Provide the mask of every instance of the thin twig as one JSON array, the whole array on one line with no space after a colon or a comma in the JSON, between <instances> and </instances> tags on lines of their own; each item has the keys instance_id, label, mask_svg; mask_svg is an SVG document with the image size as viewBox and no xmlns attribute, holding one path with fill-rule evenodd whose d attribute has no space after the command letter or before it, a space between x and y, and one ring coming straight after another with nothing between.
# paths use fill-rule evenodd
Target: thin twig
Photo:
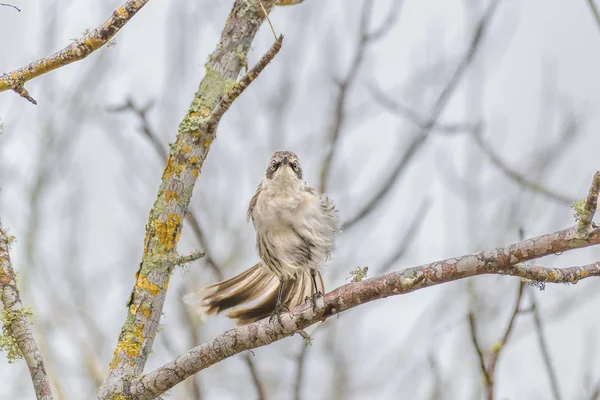
<instances>
[{"instance_id":1,"label":"thin twig","mask_svg":"<svg viewBox=\"0 0 600 400\"><path fill-rule=\"evenodd\" d=\"M257 78L264 69L273 59L277 55L281 48L284 36L280 35L275 41L271 47L251 69L236 83L236 85L223 95L221 99L204 122L204 129L208 132L214 132L218 123L223 115L229 108L235 99L237 99L250 84L252 82Z\"/></svg>"},{"instance_id":2,"label":"thin twig","mask_svg":"<svg viewBox=\"0 0 600 400\"><path fill-rule=\"evenodd\" d=\"M153 100L144 106L138 106L131 97L128 97L123 105L107 107L107 111L112 112L120 112L131 111L137 116L141 123L140 129L151 142L156 152L165 163L168 157L168 154L158 135L156 135L151 127L148 117L148 114L151 110L154 104Z\"/></svg>"},{"instance_id":3,"label":"thin twig","mask_svg":"<svg viewBox=\"0 0 600 400\"><path fill-rule=\"evenodd\" d=\"M558 376L553 365L548 346L544 334L540 315L533 289L528 293L530 294L531 308L539 347L543 357L551 388L554 400L561 400L560 390L558 384Z\"/></svg>"},{"instance_id":4,"label":"thin twig","mask_svg":"<svg viewBox=\"0 0 600 400\"><path fill-rule=\"evenodd\" d=\"M275 32L275 30L272 24L269 16L262 2L262 0L259 0L259 3L262 10L273 34L275 40L277 41L277 36Z\"/></svg>"},{"instance_id":5,"label":"thin twig","mask_svg":"<svg viewBox=\"0 0 600 400\"><path fill-rule=\"evenodd\" d=\"M498 343L494 347L487 367L490 380L488 381L487 392L488 400L493 400L494 396L495 373L497 364L500 354L507 342L513 329L516 318L520 312L520 308L523 297L524 285L523 280L520 280L519 285L516 302L508 324L502 337Z\"/></svg>"},{"instance_id":6,"label":"thin twig","mask_svg":"<svg viewBox=\"0 0 600 400\"><path fill-rule=\"evenodd\" d=\"M205 256L205 252L196 252L186 256L182 256L174 260L174 265L182 265L190 262L195 261Z\"/></svg>"},{"instance_id":7,"label":"thin twig","mask_svg":"<svg viewBox=\"0 0 600 400\"><path fill-rule=\"evenodd\" d=\"M371 83L368 87L374 100L379 104L393 113L407 120L421 129L428 129L429 126L438 133L451 134L455 134L467 132L471 132L479 127L480 124L476 123L451 123L435 121L435 122L428 121L422 117L415 111L403 104L399 101L391 98L378 87Z\"/></svg>"},{"instance_id":8,"label":"thin twig","mask_svg":"<svg viewBox=\"0 0 600 400\"><path fill-rule=\"evenodd\" d=\"M0 3L0 6L9 7L10 7L18 11L18 12L22 12L20 11L22 10L17 7L11 4L4 3Z\"/></svg>"},{"instance_id":9,"label":"thin twig","mask_svg":"<svg viewBox=\"0 0 600 400\"><path fill-rule=\"evenodd\" d=\"M594 2L594 0L587 0L595 19L597 27L600 29L600 14Z\"/></svg>"},{"instance_id":10,"label":"thin twig","mask_svg":"<svg viewBox=\"0 0 600 400\"><path fill-rule=\"evenodd\" d=\"M3 336L2 348L8 352L7 357L13 360L22 356L25 360L29 370L36 395L38 400L52 400L53 396L51 386L44 365L40 350L33 334L30 321L30 312L23 308L21 301L14 270L11 261L9 251L11 240L4 229L0 220L0 297L3 307L2 313L3 331Z\"/></svg>"},{"instance_id":11,"label":"thin twig","mask_svg":"<svg viewBox=\"0 0 600 400\"><path fill-rule=\"evenodd\" d=\"M484 377L486 387L491 386L491 378L488 372L485 361L484 356L478 341L477 337L475 317L471 310L468 314L468 323L469 321L471 339L473 343L477 353L479 362L480 369Z\"/></svg>"},{"instance_id":12,"label":"thin twig","mask_svg":"<svg viewBox=\"0 0 600 400\"><path fill-rule=\"evenodd\" d=\"M127 22L129 22L135 15L149 0L129 0L113 12L111 16L101 25L90 31L61 50L51 55L33 62L28 65L7 73L0 75L0 92L8 90L13 90L34 104L37 104L24 87L26 82L39 76L69 64L83 59L109 42Z\"/></svg>"},{"instance_id":13,"label":"thin twig","mask_svg":"<svg viewBox=\"0 0 600 400\"><path fill-rule=\"evenodd\" d=\"M245 354L245 361L251 373L252 380L257 391L257 395L256 398L260 400L265 400L267 399L264 386L259 378L257 369L251 358L250 354Z\"/></svg>"},{"instance_id":14,"label":"thin twig","mask_svg":"<svg viewBox=\"0 0 600 400\"><path fill-rule=\"evenodd\" d=\"M304 365L308 350L310 347L303 343L300 352L297 357L296 366L296 373L294 383L294 400L301 400L301 396L302 386L304 374Z\"/></svg>"},{"instance_id":15,"label":"thin twig","mask_svg":"<svg viewBox=\"0 0 600 400\"><path fill-rule=\"evenodd\" d=\"M581 234L586 234L588 230L592 227L592 220L594 216L598 203L598 199L600 188L600 170L594 176L592 185L591 186L582 211L579 216L578 229Z\"/></svg>"},{"instance_id":16,"label":"thin twig","mask_svg":"<svg viewBox=\"0 0 600 400\"><path fill-rule=\"evenodd\" d=\"M473 134L475 141L479 147L486 155L491 162L495 166L520 185L536 193L542 194L550 199L569 206L573 204L575 200L561 194L556 193L540 184L529 179L506 164L492 149L488 144L484 142L481 132L474 130Z\"/></svg>"},{"instance_id":17,"label":"thin twig","mask_svg":"<svg viewBox=\"0 0 600 400\"><path fill-rule=\"evenodd\" d=\"M410 246L424 220L431 205L431 201L427 198L425 201L421 202L408 228L404 233L396 246L396 250L383 262L378 273L385 273L399 260L403 257Z\"/></svg>"}]
</instances>

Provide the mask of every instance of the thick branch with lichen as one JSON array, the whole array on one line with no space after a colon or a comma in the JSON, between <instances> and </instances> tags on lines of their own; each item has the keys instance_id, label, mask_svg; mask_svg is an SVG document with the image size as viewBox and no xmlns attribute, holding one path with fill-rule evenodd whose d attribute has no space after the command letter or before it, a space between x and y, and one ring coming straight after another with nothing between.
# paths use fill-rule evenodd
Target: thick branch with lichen
<instances>
[{"instance_id":1,"label":"thick branch with lichen","mask_svg":"<svg viewBox=\"0 0 600 400\"><path fill-rule=\"evenodd\" d=\"M51 388L45 369L41 354L32 332L30 323L31 311L23 308L16 282L16 276L12 266L9 251L10 244L12 240L4 230L0 220L0 298L3 308L0 318L3 325L0 337L0 350L6 351L8 360L12 362L20 358L24 358L29 369L37 399L49 400L53 399Z\"/></svg>"},{"instance_id":2,"label":"thick branch with lichen","mask_svg":"<svg viewBox=\"0 0 600 400\"><path fill-rule=\"evenodd\" d=\"M38 60L34 61L28 65L7 73L0 75L0 92L8 90L13 90L34 104L37 104L24 87L25 82L61 67L83 59L109 42L127 22L129 22L133 17L149 0L129 0L113 12L111 16L101 25L90 31L61 50L51 55Z\"/></svg>"},{"instance_id":3,"label":"thick branch with lichen","mask_svg":"<svg viewBox=\"0 0 600 400\"><path fill-rule=\"evenodd\" d=\"M171 145L169 156L155 203L150 213L147 225L142 262L136 276L136 280L128 305L128 312L109 369L108 377L100 389L98 397L103 399L110 398L117 394L130 398L129 386L123 383L141 374L154 342L162 312L173 264L170 260L177 257L176 250L186 213L196 181L215 135L219 120L226 108L260 72L276 54L281 44L281 38L259 63L260 67L249 70L253 75L242 78L240 82L236 81L255 35L266 16L258 1L237 0L234 4L222 33L219 45L210 56L206 66L206 73L178 130L176 141ZM262 1L268 13L272 8L275 1Z\"/></svg>"},{"instance_id":4,"label":"thick branch with lichen","mask_svg":"<svg viewBox=\"0 0 600 400\"><path fill-rule=\"evenodd\" d=\"M582 234L577 224L570 228L479 253L452 258L391 273L378 277L344 285L324 296L324 307L315 309L311 304L301 304L282 316L282 324L266 319L225 332L211 341L191 350L172 361L132 382L131 395L133 399L150 399L155 398L190 376L242 351L267 345L299 332L311 325L347 310L377 299L409 293L416 290L477 275L492 274L518 276L538 284L553 283L574 283L589 277L600 277L600 262L583 266L564 268L551 268L528 265L523 262L562 252L600 244L600 227L590 222L589 229ZM595 178L586 204L592 204L597 182Z\"/></svg>"}]
</instances>

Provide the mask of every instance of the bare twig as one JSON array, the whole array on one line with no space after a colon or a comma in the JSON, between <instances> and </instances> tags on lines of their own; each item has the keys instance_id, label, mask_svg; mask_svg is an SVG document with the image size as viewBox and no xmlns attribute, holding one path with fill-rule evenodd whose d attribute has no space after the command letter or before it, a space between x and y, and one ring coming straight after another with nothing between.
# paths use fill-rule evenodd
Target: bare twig
<instances>
[{"instance_id":1,"label":"bare twig","mask_svg":"<svg viewBox=\"0 0 600 400\"><path fill-rule=\"evenodd\" d=\"M150 121L148 119L148 113L152 108L154 104L153 101L148 102L145 106L138 106L131 97L128 97L123 105L106 108L111 112L117 112L132 111L137 116L141 123L140 129L151 142L156 152L165 163L169 157L164 145L161 142L159 137L155 134L150 125Z\"/></svg>"},{"instance_id":2,"label":"bare twig","mask_svg":"<svg viewBox=\"0 0 600 400\"><path fill-rule=\"evenodd\" d=\"M3 307L2 313L3 333L0 337L0 348L8 352L7 359L14 360L22 356L25 360L29 370L36 395L38 400L52 400L53 396L49 380L46 373L40 350L33 335L29 319L31 315L29 311L23 308L16 282L16 276L12 266L9 251L10 244L12 240L3 228L0 220L0 297Z\"/></svg>"},{"instance_id":3,"label":"bare twig","mask_svg":"<svg viewBox=\"0 0 600 400\"><path fill-rule=\"evenodd\" d=\"M519 312L523 296L524 284L522 280L520 280L519 285L516 302L508 324L502 337L494 346L487 367L488 378L486 388L487 396L488 400L493 400L494 398L495 373L496 367L500 354L508 340L514 326L514 323Z\"/></svg>"},{"instance_id":4,"label":"bare twig","mask_svg":"<svg viewBox=\"0 0 600 400\"><path fill-rule=\"evenodd\" d=\"M560 390L558 384L558 376L554 367L552 361L543 330L542 323L533 288L530 293L531 306L534 323L539 346L541 352L544 360L544 362L550 383L552 394L554 400L561 400Z\"/></svg>"},{"instance_id":5,"label":"bare twig","mask_svg":"<svg viewBox=\"0 0 600 400\"><path fill-rule=\"evenodd\" d=\"M301 396L302 386L304 374L304 365L306 358L308 350L310 347L304 344L303 344L299 353L297 357L296 368L296 373L294 383L294 400L301 400Z\"/></svg>"},{"instance_id":6,"label":"bare twig","mask_svg":"<svg viewBox=\"0 0 600 400\"><path fill-rule=\"evenodd\" d=\"M113 12L111 16L101 25L90 31L61 50L47 57L35 61L26 66L10 72L0 75L0 92L8 90L13 90L34 104L37 104L24 87L25 83L30 80L61 67L85 58L93 52L103 46L110 41L126 23L130 21L134 16L149 0L129 0Z\"/></svg>"},{"instance_id":7,"label":"bare twig","mask_svg":"<svg viewBox=\"0 0 600 400\"><path fill-rule=\"evenodd\" d=\"M4 3L0 3L0 6L9 7L14 9L18 11L18 12L22 12L20 11L22 10L17 7L11 4Z\"/></svg>"},{"instance_id":8,"label":"bare twig","mask_svg":"<svg viewBox=\"0 0 600 400\"><path fill-rule=\"evenodd\" d=\"M600 29L600 14L595 4L594 0L587 0L596 22L596 24Z\"/></svg>"},{"instance_id":9,"label":"bare twig","mask_svg":"<svg viewBox=\"0 0 600 400\"><path fill-rule=\"evenodd\" d=\"M486 155L492 163L509 177L522 186L536 193L542 194L550 199L569 206L573 204L575 200L563 195L558 194L538 183L532 181L520 173L508 166L492 149L488 144L484 142L481 132L475 130L473 135L478 146Z\"/></svg>"},{"instance_id":10,"label":"bare twig","mask_svg":"<svg viewBox=\"0 0 600 400\"><path fill-rule=\"evenodd\" d=\"M205 252L196 252L189 255L179 257L174 260L174 265L182 265L190 262L195 261L205 256Z\"/></svg>"},{"instance_id":11,"label":"bare twig","mask_svg":"<svg viewBox=\"0 0 600 400\"><path fill-rule=\"evenodd\" d=\"M281 48L284 36L280 35L275 41L271 47L261 58L254 67L249 70L244 77L242 77L238 83L223 95L218 103L204 122L204 128L208 132L214 132L222 116L229 108L235 99L237 99L243 92L258 76L273 59L278 53Z\"/></svg>"},{"instance_id":12,"label":"bare twig","mask_svg":"<svg viewBox=\"0 0 600 400\"><path fill-rule=\"evenodd\" d=\"M578 229L581 234L586 234L588 230L592 228L592 220L594 216L598 203L598 199L600 188L600 171L594 175L593 182L589 190L589 192L582 210L581 211L578 216L579 220L578 225Z\"/></svg>"},{"instance_id":13,"label":"bare twig","mask_svg":"<svg viewBox=\"0 0 600 400\"><path fill-rule=\"evenodd\" d=\"M442 397L442 379L439 365L434 355L431 353L427 356L428 362L431 372L433 381L431 394L429 395L430 400L440 400Z\"/></svg>"},{"instance_id":14,"label":"bare twig","mask_svg":"<svg viewBox=\"0 0 600 400\"><path fill-rule=\"evenodd\" d=\"M478 342L475 318L472 311L468 313L468 319L470 330L471 339L473 343L477 353L479 362L480 369L484 377L485 385L487 387L492 385L490 376L487 369L485 359L481 347Z\"/></svg>"},{"instance_id":15,"label":"bare twig","mask_svg":"<svg viewBox=\"0 0 600 400\"><path fill-rule=\"evenodd\" d=\"M368 216L374 211L389 192L396 181L417 152L426 142L440 115L446 106L464 74L475 57L491 20L495 13L499 1L496 0L491 2L478 24L471 39L469 48L457 66L450 79L440 93L435 103L428 119L428 123L415 135L413 139L405 149L402 156L390 175L384 181L378 190L374 190L372 196L360 210L352 217L343 224L342 229L347 230Z\"/></svg>"},{"instance_id":16,"label":"bare twig","mask_svg":"<svg viewBox=\"0 0 600 400\"><path fill-rule=\"evenodd\" d=\"M275 30L267 12L261 0L259 0L259 3L267 21L273 34L274 39L275 39L276 42L278 38L275 32Z\"/></svg>"},{"instance_id":17,"label":"bare twig","mask_svg":"<svg viewBox=\"0 0 600 400\"><path fill-rule=\"evenodd\" d=\"M418 127L420 129L428 129L430 125L434 131L446 134L454 134L467 132L471 132L479 127L480 124L476 123L450 123L437 121L433 123L421 117L418 113L399 101L391 98L378 87L374 84L370 84L369 89L374 100L379 104L393 113L407 120Z\"/></svg>"},{"instance_id":18,"label":"bare twig","mask_svg":"<svg viewBox=\"0 0 600 400\"><path fill-rule=\"evenodd\" d=\"M250 354L246 354L244 358L247 365L251 373L252 380L255 387L257 391L256 398L260 400L267 400L265 389L260 379L259 378L257 369L255 365L252 361Z\"/></svg>"},{"instance_id":19,"label":"bare twig","mask_svg":"<svg viewBox=\"0 0 600 400\"><path fill-rule=\"evenodd\" d=\"M399 260L403 257L411 244L424 220L432 202L428 199L420 204L408 228L398 243L395 250L382 264L378 273L385 273Z\"/></svg>"}]
</instances>

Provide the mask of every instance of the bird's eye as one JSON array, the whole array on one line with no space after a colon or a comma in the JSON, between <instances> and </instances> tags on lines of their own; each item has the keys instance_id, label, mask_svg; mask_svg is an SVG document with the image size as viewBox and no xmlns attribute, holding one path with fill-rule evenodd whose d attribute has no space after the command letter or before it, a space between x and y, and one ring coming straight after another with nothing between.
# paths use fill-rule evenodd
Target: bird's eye
<instances>
[{"instance_id":1,"label":"bird's eye","mask_svg":"<svg viewBox=\"0 0 600 400\"><path fill-rule=\"evenodd\" d=\"M278 165L278 163L274 160L272 161L271 162L270 167L272 171L275 171L277 169Z\"/></svg>"},{"instance_id":2,"label":"bird's eye","mask_svg":"<svg viewBox=\"0 0 600 400\"><path fill-rule=\"evenodd\" d=\"M299 165L298 161L294 161L292 164L293 170L297 172L299 168Z\"/></svg>"}]
</instances>

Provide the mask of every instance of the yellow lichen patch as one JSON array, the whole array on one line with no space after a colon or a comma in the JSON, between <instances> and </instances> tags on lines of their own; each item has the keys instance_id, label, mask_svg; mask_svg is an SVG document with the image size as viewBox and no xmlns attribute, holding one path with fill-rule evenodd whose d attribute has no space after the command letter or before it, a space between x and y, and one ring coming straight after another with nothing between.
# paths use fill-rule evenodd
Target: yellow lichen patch
<instances>
[{"instance_id":1,"label":"yellow lichen patch","mask_svg":"<svg viewBox=\"0 0 600 400\"><path fill-rule=\"evenodd\" d=\"M208 117L211 113L211 108L210 108L205 105L201 105L200 108L199 112L200 116L204 117Z\"/></svg>"},{"instance_id":2,"label":"yellow lichen patch","mask_svg":"<svg viewBox=\"0 0 600 400\"><path fill-rule=\"evenodd\" d=\"M120 362L122 358L121 357L118 353L116 349L114 355L113 359L109 364L109 368L112 370L117 369Z\"/></svg>"},{"instance_id":3,"label":"yellow lichen patch","mask_svg":"<svg viewBox=\"0 0 600 400\"><path fill-rule=\"evenodd\" d=\"M197 178L199 175L199 170L198 168L194 168L193 170L192 168L192 173L195 178Z\"/></svg>"},{"instance_id":4,"label":"yellow lichen patch","mask_svg":"<svg viewBox=\"0 0 600 400\"><path fill-rule=\"evenodd\" d=\"M169 281L167 281L169 280L165 281L164 285L164 289L166 290L168 289Z\"/></svg>"},{"instance_id":5,"label":"yellow lichen patch","mask_svg":"<svg viewBox=\"0 0 600 400\"><path fill-rule=\"evenodd\" d=\"M166 202L169 202L173 200L178 201L180 200L180 197L176 192L172 191L165 191L164 194Z\"/></svg>"},{"instance_id":6,"label":"yellow lichen patch","mask_svg":"<svg viewBox=\"0 0 600 400\"><path fill-rule=\"evenodd\" d=\"M139 326L134 326L133 331L126 333L124 337L118 343L115 350L113 360L110 364L110 366L113 370L118 365L121 359L121 353L125 353L127 357L132 358L138 356L141 350L143 340L144 340L143 332L144 324L140 324Z\"/></svg>"},{"instance_id":7,"label":"yellow lichen patch","mask_svg":"<svg viewBox=\"0 0 600 400\"><path fill-rule=\"evenodd\" d=\"M100 48L105 42L95 37L90 36L86 36L83 41L83 44L90 48L95 50L96 49Z\"/></svg>"},{"instance_id":8,"label":"yellow lichen patch","mask_svg":"<svg viewBox=\"0 0 600 400\"><path fill-rule=\"evenodd\" d=\"M134 303L133 303L130 308L130 312L133 316L134 315L136 314L138 309L138 305Z\"/></svg>"},{"instance_id":9,"label":"yellow lichen patch","mask_svg":"<svg viewBox=\"0 0 600 400\"><path fill-rule=\"evenodd\" d=\"M16 79L18 78L18 74L15 72L13 72L11 76L13 78L11 79Z\"/></svg>"},{"instance_id":10,"label":"yellow lichen patch","mask_svg":"<svg viewBox=\"0 0 600 400\"><path fill-rule=\"evenodd\" d=\"M191 157L190 159L190 163L192 164L196 164L199 163L200 160L199 157Z\"/></svg>"},{"instance_id":11,"label":"yellow lichen patch","mask_svg":"<svg viewBox=\"0 0 600 400\"><path fill-rule=\"evenodd\" d=\"M137 286L145 290L152 295L156 295L160 293L160 286L157 285L149 281L146 277L142 277L138 282Z\"/></svg>"},{"instance_id":12,"label":"yellow lichen patch","mask_svg":"<svg viewBox=\"0 0 600 400\"><path fill-rule=\"evenodd\" d=\"M179 175L183 169L182 165L175 162L174 158L170 157L167 163L167 165L163 174L163 179L169 178L170 176L175 175Z\"/></svg>"},{"instance_id":13,"label":"yellow lichen patch","mask_svg":"<svg viewBox=\"0 0 600 400\"><path fill-rule=\"evenodd\" d=\"M161 220L154 220L154 226L156 234L159 244L165 252L173 250L179 238L180 233L181 229L182 220L180 216L176 214L172 213L167 216L166 222L162 222Z\"/></svg>"},{"instance_id":14,"label":"yellow lichen patch","mask_svg":"<svg viewBox=\"0 0 600 400\"><path fill-rule=\"evenodd\" d=\"M124 7L119 7L115 12L116 15L121 18L128 18L129 15L127 11Z\"/></svg>"},{"instance_id":15,"label":"yellow lichen patch","mask_svg":"<svg viewBox=\"0 0 600 400\"><path fill-rule=\"evenodd\" d=\"M149 306L145 304L142 304L141 308L141 312L144 316L148 318L151 314L151 310Z\"/></svg>"},{"instance_id":16,"label":"yellow lichen patch","mask_svg":"<svg viewBox=\"0 0 600 400\"><path fill-rule=\"evenodd\" d=\"M205 147L209 147L213 141L213 138L211 137L206 138L203 142L203 146Z\"/></svg>"},{"instance_id":17,"label":"yellow lichen patch","mask_svg":"<svg viewBox=\"0 0 600 400\"><path fill-rule=\"evenodd\" d=\"M184 144L181 149L182 153L186 154L190 152L191 151L191 147L187 145Z\"/></svg>"},{"instance_id":18,"label":"yellow lichen patch","mask_svg":"<svg viewBox=\"0 0 600 400\"><path fill-rule=\"evenodd\" d=\"M548 276L548 280L550 281L554 281L555 279L555 274L553 272L549 272Z\"/></svg>"}]
</instances>

